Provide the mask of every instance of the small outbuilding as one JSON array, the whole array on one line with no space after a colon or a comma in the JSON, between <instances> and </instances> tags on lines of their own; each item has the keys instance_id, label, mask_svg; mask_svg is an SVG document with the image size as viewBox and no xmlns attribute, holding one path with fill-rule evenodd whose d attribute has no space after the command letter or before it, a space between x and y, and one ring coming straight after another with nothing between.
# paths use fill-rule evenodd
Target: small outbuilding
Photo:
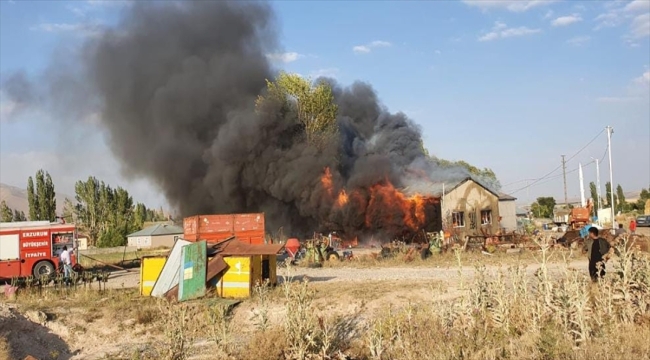
<instances>
[{"instance_id":1,"label":"small outbuilding","mask_svg":"<svg viewBox=\"0 0 650 360\"><path fill-rule=\"evenodd\" d=\"M172 247L177 239L182 237L184 228L170 224L157 224L128 235L127 236L127 242L129 247L145 248Z\"/></svg>"},{"instance_id":2,"label":"small outbuilding","mask_svg":"<svg viewBox=\"0 0 650 360\"><path fill-rule=\"evenodd\" d=\"M499 193L499 214L501 218L500 224L501 228L507 232L517 231L517 217L516 198L510 195L503 193Z\"/></svg>"}]
</instances>

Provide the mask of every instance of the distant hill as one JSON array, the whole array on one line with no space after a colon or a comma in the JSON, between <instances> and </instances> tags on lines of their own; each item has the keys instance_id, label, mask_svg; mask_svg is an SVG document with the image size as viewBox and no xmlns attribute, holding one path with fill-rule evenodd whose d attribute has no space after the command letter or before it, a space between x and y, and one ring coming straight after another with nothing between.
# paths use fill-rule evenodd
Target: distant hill
<instances>
[{"instance_id":1,"label":"distant hill","mask_svg":"<svg viewBox=\"0 0 650 360\"><path fill-rule=\"evenodd\" d=\"M0 183L0 201L4 200L11 209L22 211L29 217L29 210L27 193L26 189L24 189ZM67 198L74 202L74 196L63 194L57 192L55 197L57 204L57 215L62 213L65 200Z\"/></svg>"}]
</instances>

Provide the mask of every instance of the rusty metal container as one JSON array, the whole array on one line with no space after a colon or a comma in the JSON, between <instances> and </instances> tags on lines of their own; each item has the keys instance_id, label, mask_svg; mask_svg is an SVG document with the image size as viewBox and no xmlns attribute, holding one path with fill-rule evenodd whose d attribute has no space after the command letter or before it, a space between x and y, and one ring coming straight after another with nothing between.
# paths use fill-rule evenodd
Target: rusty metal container
<instances>
[{"instance_id":1,"label":"rusty metal container","mask_svg":"<svg viewBox=\"0 0 650 360\"><path fill-rule=\"evenodd\" d=\"M222 241L232 236L236 237L241 241L250 244L264 244L265 236L265 224L264 213L252 213L248 214L207 215L199 215L188 217L184 219L184 239L190 241L205 240L212 243Z\"/></svg>"}]
</instances>

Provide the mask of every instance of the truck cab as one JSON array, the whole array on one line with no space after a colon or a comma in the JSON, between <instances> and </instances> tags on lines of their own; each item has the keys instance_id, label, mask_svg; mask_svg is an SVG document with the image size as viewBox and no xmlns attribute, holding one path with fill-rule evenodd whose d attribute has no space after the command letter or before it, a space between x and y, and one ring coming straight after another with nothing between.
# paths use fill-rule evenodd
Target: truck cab
<instances>
[{"instance_id":1,"label":"truck cab","mask_svg":"<svg viewBox=\"0 0 650 360\"><path fill-rule=\"evenodd\" d=\"M75 224L67 224L51 223L47 221L27 221L25 222L18 222L0 223L0 279L10 279L16 277L26 277L32 275L36 277L54 275L59 265L59 256L65 246L71 253L72 266L76 263L76 257L74 252L77 236Z\"/></svg>"}]
</instances>

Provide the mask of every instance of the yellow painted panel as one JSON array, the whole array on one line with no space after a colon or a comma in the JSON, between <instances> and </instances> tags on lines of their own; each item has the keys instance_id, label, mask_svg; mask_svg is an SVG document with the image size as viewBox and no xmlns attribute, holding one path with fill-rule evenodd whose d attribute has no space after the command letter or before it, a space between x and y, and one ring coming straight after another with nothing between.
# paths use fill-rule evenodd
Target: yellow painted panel
<instances>
[{"instance_id":1,"label":"yellow painted panel","mask_svg":"<svg viewBox=\"0 0 650 360\"><path fill-rule=\"evenodd\" d=\"M229 268L217 284L217 293L220 297L229 298L248 298L251 294L251 264L252 266L251 257L225 257L224 261L228 264Z\"/></svg>"},{"instance_id":2,"label":"yellow painted panel","mask_svg":"<svg viewBox=\"0 0 650 360\"><path fill-rule=\"evenodd\" d=\"M142 259L141 264L140 291L141 295L146 296L150 296L154 285L158 278L164 266L166 261L166 257L146 257Z\"/></svg>"}]
</instances>

